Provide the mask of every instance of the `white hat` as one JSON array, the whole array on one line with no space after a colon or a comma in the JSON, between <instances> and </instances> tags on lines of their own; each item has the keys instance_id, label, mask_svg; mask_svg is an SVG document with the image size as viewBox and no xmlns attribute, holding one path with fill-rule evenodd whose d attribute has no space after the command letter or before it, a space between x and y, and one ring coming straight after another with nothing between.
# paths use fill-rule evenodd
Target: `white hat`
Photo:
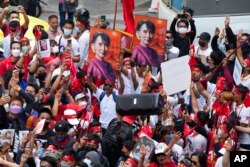
<instances>
[{"instance_id":1,"label":"white hat","mask_svg":"<svg viewBox=\"0 0 250 167\"><path fill-rule=\"evenodd\" d=\"M158 143L156 146L155 150L155 154L157 154L166 153L164 151L166 150L167 146L165 143Z\"/></svg>"},{"instance_id":2,"label":"white hat","mask_svg":"<svg viewBox=\"0 0 250 167\"><path fill-rule=\"evenodd\" d=\"M64 112L64 118L66 118L68 122L72 125L78 125L79 123L79 119L78 121L77 116L76 111L75 111L71 109L66 109Z\"/></svg>"},{"instance_id":3,"label":"white hat","mask_svg":"<svg viewBox=\"0 0 250 167\"><path fill-rule=\"evenodd\" d=\"M86 96L85 94L81 93L77 94L75 97L75 101L77 101L82 98Z\"/></svg>"}]
</instances>

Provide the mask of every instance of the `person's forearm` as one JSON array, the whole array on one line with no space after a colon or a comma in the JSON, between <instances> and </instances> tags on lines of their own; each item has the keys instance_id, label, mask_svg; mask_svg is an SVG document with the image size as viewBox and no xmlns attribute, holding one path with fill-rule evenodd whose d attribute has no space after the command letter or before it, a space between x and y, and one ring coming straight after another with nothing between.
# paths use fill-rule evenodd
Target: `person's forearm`
<instances>
[{"instance_id":1,"label":"person's forearm","mask_svg":"<svg viewBox=\"0 0 250 167\"><path fill-rule=\"evenodd\" d=\"M29 23L29 19L25 11L23 12L24 22L23 27L24 29L28 29Z\"/></svg>"},{"instance_id":2,"label":"person's forearm","mask_svg":"<svg viewBox=\"0 0 250 167\"><path fill-rule=\"evenodd\" d=\"M23 56L17 61L16 66L16 67L20 69L23 68L24 62L24 56Z\"/></svg>"},{"instance_id":3,"label":"person's forearm","mask_svg":"<svg viewBox=\"0 0 250 167\"><path fill-rule=\"evenodd\" d=\"M134 88L135 91L139 85L139 84L136 78L136 73L134 68L132 69L131 70L131 76Z\"/></svg>"},{"instance_id":4,"label":"person's forearm","mask_svg":"<svg viewBox=\"0 0 250 167\"><path fill-rule=\"evenodd\" d=\"M66 93L66 97L68 101L68 103L74 103L75 102L73 98L70 93Z\"/></svg>"},{"instance_id":5,"label":"person's forearm","mask_svg":"<svg viewBox=\"0 0 250 167\"><path fill-rule=\"evenodd\" d=\"M226 150L225 154L223 155L222 166L223 167L230 167L230 151Z\"/></svg>"},{"instance_id":6,"label":"person's forearm","mask_svg":"<svg viewBox=\"0 0 250 167\"><path fill-rule=\"evenodd\" d=\"M212 38L211 45L213 51L218 51L219 49L218 44L218 40L219 36L216 35Z\"/></svg>"},{"instance_id":7,"label":"person's forearm","mask_svg":"<svg viewBox=\"0 0 250 167\"><path fill-rule=\"evenodd\" d=\"M143 163L144 163L145 156L142 157L141 156L137 167L143 167Z\"/></svg>"},{"instance_id":8,"label":"person's forearm","mask_svg":"<svg viewBox=\"0 0 250 167\"><path fill-rule=\"evenodd\" d=\"M237 57L242 66L244 65L244 60L241 47L240 46L237 50ZM237 42L237 46L241 45L240 42Z\"/></svg>"},{"instance_id":9,"label":"person's forearm","mask_svg":"<svg viewBox=\"0 0 250 167\"><path fill-rule=\"evenodd\" d=\"M60 83L62 77L62 73L60 73L57 77L57 78L53 84L51 88L51 91L49 92L53 92L51 93L55 92L55 89L56 91Z\"/></svg>"},{"instance_id":10,"label":"person's forearm","mask_svg":"<svg viewBox=\"0 0 250 167\"><path fill-rule=\"evenodd\" d=\"M46 77L45 84L45 88L50 88L51 81L52 73L53 72L48 72Z\"/></svg>"},{"instance_id":11,"label":"person's forearm","mask_svg":"<svg viewBox=\"0 0 250 167\"><path fill-rule=\"evenodd\" d=\"M6 13L6 12L4 8L0 14L0 28L2 28L3 24L3 20Z\"/></svg>"},{"instance_id":12,"label":"person's forearm","mask_svg":"<svg viewBox=\"0 0 250 167\"><path fill-rule=\"evenodd\" d=\"M118 78L120 83L119 92L119 94L123 94L124 90L125 87L123 78L122 78L121 74L118 74Z\"/></svg>"},{"instance_id":13,"label":"person's forearm","mask_svg":"<svg viewBox=\"0 0 250 167\"><path fill-rule=\"evenodd\" d=\"M38 59L35 59L35 60L31 65L29 68L29 72L33 74L34 74L37 68L39 62Z\"/></svg>"},{"instance_id":14,"label":"person's forearm","mask_svg":"<svg viewBox=\"0 0 250 167\"><path fill-rule=\"evenodd\" d=\"M227 83L227 87L229 91L231 91L234 85L234 81L232 76L227 66L226 65L223 69L224 73L224 76Z\"/></svg>"},{"instance_id":15,"label":"person's forearm","mask_svg":"<svg viewBox=\"0 0 250 167\"><path fill-rule=\"evenodd\" d=\"M1 165L11 167L21 167L17 164L12 162L10 162L6 160L1 159L0 162Z\"/></svg>"},{"instance_id":16,"label":"person's forearm","mask_svg":"<svg viewBox=\"0 0 250 167\"><path fill-rule=\"evenodd\" d=\"M56 98L55 97L54 103L52 108L52 112L51 110L52 114L53 117L57 116L58 111L59 107L59 102L60 100Z\"/></svg>"},{"instance_id":17,"label":"person's forearm","mask_svg":"<svg viewBox=\"0 0 250 167\"><path fill-rule=\"evenodd\" d=\"M244 133L248 133L249 135L250 131L250 127L246 127L236 126L235 127L236 130L241 132Z\"/></svg>"},{"instance_id":18,"label":"person's forearm","mask_svg":"<svg viewBox=\"0 0 250 167\"><path fill-rule=\"evenodd\" d=\"M208 99L210 95L204 88L200 81L196 82L195 82L197 89L206 100L208 100Z\"/></svg>"}]
</instances>

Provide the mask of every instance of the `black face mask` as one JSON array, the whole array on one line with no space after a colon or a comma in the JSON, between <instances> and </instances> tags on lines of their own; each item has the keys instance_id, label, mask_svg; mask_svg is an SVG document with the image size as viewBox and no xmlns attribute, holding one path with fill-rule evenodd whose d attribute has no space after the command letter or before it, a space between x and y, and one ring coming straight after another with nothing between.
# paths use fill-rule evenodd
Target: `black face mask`
<instances>
[{"instance_id":1,"label":"black face mask","mask_svg":"<svg viewBox=\"0 0 250 167\"><path fill-rule=\"evenodd\" d=\"M205 47L206 45L206 43L201 41L198 41L198 42L201 47Z\"/></svg>"},{"instance_id":2,"label":"black face mask","mask_svg":"<svg viewBox=\"0 0 250 167\"><path fill-rule=\"evenodd\" d=\"M43 73L39 73L37 76L38 79L40 80L44 80L46 76L46 73L44 71Z\"/></svg>"}]
</instances>

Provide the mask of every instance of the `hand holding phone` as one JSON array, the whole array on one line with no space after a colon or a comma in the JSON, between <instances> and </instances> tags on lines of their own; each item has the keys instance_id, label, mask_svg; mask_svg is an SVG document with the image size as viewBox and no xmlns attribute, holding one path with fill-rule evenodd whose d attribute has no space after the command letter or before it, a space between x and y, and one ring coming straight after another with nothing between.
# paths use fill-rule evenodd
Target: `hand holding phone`
<instances>
[{"instance_id":1,"label":"hand holding phone","mask_svg":"<svg viewBox=\"0 0 250 167\"><path fill-rule=\"evenodd\" d=\"M70 46L72 44L72 40L71 39L67 41L67 46Z\"/></svg>"}]
</instances>

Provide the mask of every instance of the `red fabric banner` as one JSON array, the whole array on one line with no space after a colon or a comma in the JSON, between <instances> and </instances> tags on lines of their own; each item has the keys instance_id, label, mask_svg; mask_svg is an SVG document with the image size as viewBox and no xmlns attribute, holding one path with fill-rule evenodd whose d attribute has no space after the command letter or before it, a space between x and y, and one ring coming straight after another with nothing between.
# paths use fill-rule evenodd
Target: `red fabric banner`
<instances>
[{"instance_id":1,"label":"red fabric banner","mask_svg":"<svg viewBox=\"0 0 250 167\"><path fill-rule=\"evenodd\" d=\"M125 26L125 31L132 34L134 33L134 26L135 22L133 12L135 7L134 2L134 0L124 0L122 1L123 7L123 15Z\"/></svg>"}]
</instances>

